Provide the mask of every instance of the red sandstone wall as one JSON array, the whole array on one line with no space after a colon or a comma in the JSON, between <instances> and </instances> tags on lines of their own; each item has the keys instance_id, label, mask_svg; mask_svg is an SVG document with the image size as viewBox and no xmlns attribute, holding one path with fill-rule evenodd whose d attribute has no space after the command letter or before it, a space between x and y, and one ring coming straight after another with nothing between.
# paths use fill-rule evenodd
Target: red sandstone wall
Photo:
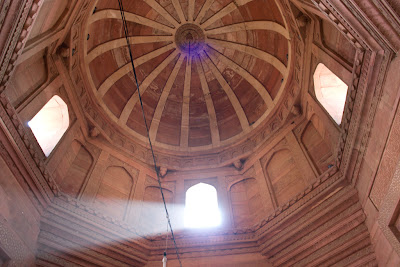
<instances>
[{"instance_id":1,"label":"red sandstone wall","mask_svg":"<svg viewBox=\"0 0 400 267\"><path fill-rule=\"evenodd\" d=\"M205 258L189 259L182 259L182 266L205 267L217 266L220 267L229 267L233 266L238 267L265 267L274 266L267 262L265 258L258 254L252 254L248 253L250 254L244 255L215 256ZM152 261L147 263L144 267L157 267L161 266L161 262L162 256L159 261ZM168 260L168 267L175 267L180 266L176 259Z\"/></svg>"},{"instance_id":2,"label":"red sandstone wall","mask_svg":"<svg viewBox=\"0 0 400 267\"><path fill-rule=\"evenodd\" d=\"M398 187L398 181L393 178L400 159L400 135L399 131L400 127L400 112L399 107L400 85L400 78L398 74L400 67L400 61L398 57L392 61L383 89L383 93L376 112L367 149L357 179L353 180L359 192L361 202L367 217L367 222L380 266L398 266L400 263L400 245L398 231L398 213L399 193L396 191L389 193ZM382 217L392 218L389 220L383 220Z\"/></svg>"},{"instance_id":3,"label":"red sandstone wall","mask_svg":"<svg viewBox=\"0 0 400 267\"><path fill-rule=\"evenodd\" d=\"M13 172L19 173L11 158L7 157L2 143L1 148L2 156L0 156L0 246L0 264L14 264L17 266L34 266L38 235L40 230L40 215L38 210L32 203L32 199L27 196L25 183L20 176L18 180Z\"/></svg>"},{"instance_id":4,"label":"red sandstone wall","mask_svg":"<svg viewBox=\"0 0 400 267\"><path fill-rule=\"evenodd\" d=\"M49 60L47 46L37 46L33 49L29 45L36 45L49 37L50 31L60 26L60 16L73 1L50 0L45 2L43 10L41 5L43 1L1 1L0 6L1 17L0 48L2 52L1 64L8 64L9 56L15 55L9 66L6 76L1 77L3 86L8 81L6 88L2 88L2 97L7 96L23 123L27 123L53 95L57 94L65 99L65 92L59 79L55 79L56 73L53 65ZM41 215L48 199L42 188L39 189L33 176L38 173L36 169L31 167L24 157L29 157L29 153L19 148L14 141L9 142L9 138L17 135L9 129L5 129L5 125L10 126L10 121L0 120L1 126L0 137L0 265L11 266L35 266L35 260ZM17 63L18 51L21 55L23 49L30 52L24 54L24 59ZM35 22L39 12L39 18L32 32L28 26ZM2 116L6 116L4 110L2 110ZM46 14L52 10L51 15ZM34 145L35 149L39 148Z\"/></svg>"},{"instance_id":5,"label":"red sandstone wall","mask_svg":"<svg viewBox=\"0 0 400 267\"><path fill-rule=\"evenodd\" d=\"M165 178L171 185L171 200L182 205L184 198L185 187L182 176L189 180L215 179L220 198L220 202L226 217L227 227L234 227L240 224L240 217L254 212L254 217L248 225L255 224L302 191L327 169L333 158L338 132L318 105L308 94L303 94L308 98L305 120L298 123L299 127L281 135L274 144L259 153L241 170L237 170L232 167L202 172L176 173ZM131 201L161 202L154 194L146 194L146 190L154 182L154 178L146 179L147 175L154 177L154 173L146 168L140 168L137 163L120 154L94 143L89 143L84 139L79 124L73 120L71 127L53 154L47 161L47 165L55 177L62 191L71 197L92 203L101 198L102 200L99 210L112 215L116 212L120 220L128 220L126 214L130 212L137 215L141 208L121 205L114 212L113 208L116 197L124 203ZM387 201L386 197L391 191L391 186L400 154L398 147L398 120L400 116L398 110L399 60L395 59L391 66L374 120L367 150L358 177L353 181L359 192L360 199L367 217L367 221L380 265L394 266L399 264L399 258L395 249L399 240L389 238L384 232L392 226L398 229L398 210L392 207L393 221L386 225L379 224L379 219ZM26 256L23 260L30 262L34 254L36 241L39 230L39 216L24 190L22 181L17 179L3 159L0 159L0 186L2 228L13 238L0 239L0 264L13 257L12 252L13 243L5 241L12 240L19 244ZM68 100L63 84L51 68L52 64L45 56L44 49L30 57L25 54L26 62L18 66L6 92L24 122L28 121L53 94L58 93ZM309 50L313 53L312 66L322 61L346 82L350 81L349 68L353 64L354 50L336 28L326 21L321 21L315 42ZM52 18L41 15L40 23L35 26L31 38L38 39L56 24L63 10L65 1L48 1L44 10L57 10ZM128 168L124 177L127 182L120 186L107 183L107 169L116 165L120 168ZM257 265L263 261L258 254L231 258L240 266ZM225 257L213 257L200 263L206 265L214 261L220 264L229 260ZM247 185L237 190L235 184L245 183L250 179L254 179L256 185ZM286 148L279 147L282 140L289 143ZM253 210L249 206L241 207L243 203L253 203ZM36 41L31 39L27 46L31 45ZM231 196L240 193L238 199ZM315 113L320 115L316 120ZM63 8L57 9L59 4ZM139 222L132 218L132 222ZM239 198L246 199L241 202Z\"/></svg>"}]
</instances>

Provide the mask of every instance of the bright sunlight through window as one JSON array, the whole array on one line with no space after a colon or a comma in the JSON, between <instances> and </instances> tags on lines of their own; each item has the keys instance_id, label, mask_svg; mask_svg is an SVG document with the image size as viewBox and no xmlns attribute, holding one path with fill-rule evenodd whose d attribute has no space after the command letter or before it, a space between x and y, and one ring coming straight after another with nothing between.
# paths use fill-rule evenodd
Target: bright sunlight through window
<instances>
[{"instance_id":1,"label":"bright sunlight through window","mask_svg":"<svg viewBox=\"0 0 400 267\"><path fill-rule=\"evenodd\" d=\"M201 228L214 227L220 225L221 221L221 218L218 206L217 191L213 186L204 183L200 183L189 188L186 193L186 199L184 217L184 226L188 228Z\"/></svg>"},{"instance_id":2,"label":"bright sunlight through window","mask_svg":"<svg viewBox=\"0 0 400 267\"><path fill-rule=\"evenodd\" d=\"M28 123L28 124L36 138L43 151L46 156L49 156L51 152L57 144L67 129L69 125L69 121L68 108L66 104L58 95L52 97L34 117Z\"/></svg>"},{"instance_id":3,"label":"bright sunlight through window","mask_svg":"<svg viewBox=\"0 0 400 267\"><path fill-rule=\"evenodd\" d=\"M348 87L343 81L327 68L324 64L320 63L317 67L314 74L314 80L315 90L316 96L318 100L335 121L339 125L341 122L346 99L347 91Z\"/></svg>"}]
</instances>

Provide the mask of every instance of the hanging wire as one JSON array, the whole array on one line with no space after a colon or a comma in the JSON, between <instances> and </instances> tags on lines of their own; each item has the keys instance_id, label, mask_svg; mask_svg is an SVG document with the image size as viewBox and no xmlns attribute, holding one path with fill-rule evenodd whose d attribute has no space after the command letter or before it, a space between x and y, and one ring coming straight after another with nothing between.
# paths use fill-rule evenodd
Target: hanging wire
<instances>
[{"instance_id":1,"label":"hanging wire","mask_svg":"<svg viewBox=\"0 0 400 267\"><path fill-rule=\"evenodd\" d=\"M153 148L149 133L149 129L144 110L143 103L139 87L139 84L134 64L133 57L128 35L128 30L127 23L123 6L122 0L118 0L123 26L125 37L127 44L134 76L137 89L140 103L142 111L143 118L146 130L150 148L153 160L155 172L156 173L160 191L162 198L166 215L167 220L167 224L169 227L175 248L177 258L181 267L182 267L181 259L180 258L178 249L175 238L170 219L162 187L161 183L161 179L159 173L156 162L156 159ZM167 240L168 238L168 231L167 233Z\"/></svg>"},{"instance_id":2,"label":"hanging wire","mask_svg":"<svg viewBox=\"0 0 400 267\"><path fill-rule=\"evenodd\" d=\"M167 221L167 233L166 240L165 251L166 254L168 247L169 231L169 225Z\"/></svg>"},{"instance_id":3,"label":"hanging wire","mask_svg":"<svg viewBox=\"0 0 400 267\"><path fill-rule=\"evenodd\" d=\"M169 226L167 221L167 229L166 242L165 247L164 254L162 262L163 262L163 267L166 267L167 261L167 251L168 247L169 231Z\"/></svg>"}]
</instances>

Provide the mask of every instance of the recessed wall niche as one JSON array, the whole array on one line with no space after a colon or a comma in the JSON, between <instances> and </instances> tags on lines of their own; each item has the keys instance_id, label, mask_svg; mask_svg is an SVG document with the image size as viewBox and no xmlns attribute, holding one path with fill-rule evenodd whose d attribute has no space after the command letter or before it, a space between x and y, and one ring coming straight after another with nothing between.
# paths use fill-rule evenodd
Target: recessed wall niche
<instances>
[{"instance_id":1,"label":"recessed wall niche","mask_svg":"<svg viewBox=\"0 0 400 267\"><path fill-rule=\"evenodd\" d=\"M331 138L326 128L322 123L320 119L315 115L313 115L304 130L301 137L301 141L307 153L311 159L314 165L318 169L319 175L325 171L334 164L334 159L333 150L331 146Z\"/></svg>"},{"instance_id":2,"label":"recessed wall niche","mask_svg":"<svg viewBox=\"0 0 400 267\"><path fill-rule=\"evenodd\" d=\"M82 192L84 188L83 187L91 169L92 169L94 161L93 157L89 151L78 141L74 140L70 147L71 149L64 155L63 162L60 167L64 165L69 165L68 171L64 174L58 175L58 182L62 191L69 196L75 198L79 196Z\"/></svg>"},{"instance_id":3,"label":"recessed wall niche","mask_svg":"<svg viewBox=\"0 0 400 267\"><path fill-rule=\"evenodd\" d=\"M237 182L231 186L229 191L232 209L232 212L234 227L239 228L243 228L250 227L258 223L265 217L266 211L264 206L262 200L260 193L260 186L255 178L251 177Z\"/></svg>"},{"instance_id":4,"label":"recessed wall niche","mask_svg":"<svg viewBox=\"0 0 400 267\"><path fill-rule=\"evenodd\" d=\"M124 167L118 166L109 166L104 173L93 202L94 206L106 212L110 215L120 220L124 220L126 215L127 208L130 203L132 191L133 191L135 181L131 175ZM118 179L114 178L118 177Z\"/></svg>"},{"instance_id":5,"label":"recessed wall niche","mask_svg":"<svg viewBox=\"0 0 400 267\"><path fill-rule=\"evenodd\" d=\"M268 176L271 182L273 190L278 206L285 204L287 202L297 194L305 189L307 185L298 166L298 164L295 160L290 149L284 148L273 153L273 154L266 165L265 169Z\"/></svg>"},{"instance_id":6,"label":"recessed wall niche","mask_svg":"<svg viewBox=\"0 0 400 267\"><path fill-rule=\"evenodd\" d=\"M149 185L151 186L146 186L142 203L142 207L140 215L140 228L143 234L147 236L154 236L161 233L165 233L167 230L167 226L164 207L161 196L160 192L160 188L154 185ZM163 191L164 197L169 211L172 215L174 211L173 202L174 204L174 193L169 189L163 187ZM147 179L153 179L152 177Z\"/></svg>"}]
</instances>

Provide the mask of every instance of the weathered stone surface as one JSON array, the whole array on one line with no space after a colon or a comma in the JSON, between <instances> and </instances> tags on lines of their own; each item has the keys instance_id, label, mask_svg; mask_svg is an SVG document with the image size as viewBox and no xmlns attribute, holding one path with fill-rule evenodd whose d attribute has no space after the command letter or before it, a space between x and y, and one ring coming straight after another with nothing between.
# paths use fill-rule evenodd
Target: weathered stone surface
<instances>
[{"instance_id":1,"label":"weathered stone surface","mask_svg":"<svg viewBox=\"0 0 400 267\"><path fill-rule=\"evenodd\" d=\"M400 264L399 167L399 60L396 54L400 46L399 5L392 1L359 0L343 1L319 0L279 1L145 0L124 1L128 30L151 141L155 149L156 167L149 147L139 99L130 64L117 0L58 0L8 0L0 2L0 222L0 264L11 266L88 266L158 266L165 247L166 225L161 189L166 202L183 266L396 266ZM67 104L70 126L49 157L45 156L27 123L56 94ZM223 224L215 229L188 230L183 225L186 190L199 183L205 183L216 188ZM318 101L313 82L314 71L320 62L349 86L342 120L336 123ZM172 241L168 241L168 266L179 266Z\"/></svg>"}]
</instances>

